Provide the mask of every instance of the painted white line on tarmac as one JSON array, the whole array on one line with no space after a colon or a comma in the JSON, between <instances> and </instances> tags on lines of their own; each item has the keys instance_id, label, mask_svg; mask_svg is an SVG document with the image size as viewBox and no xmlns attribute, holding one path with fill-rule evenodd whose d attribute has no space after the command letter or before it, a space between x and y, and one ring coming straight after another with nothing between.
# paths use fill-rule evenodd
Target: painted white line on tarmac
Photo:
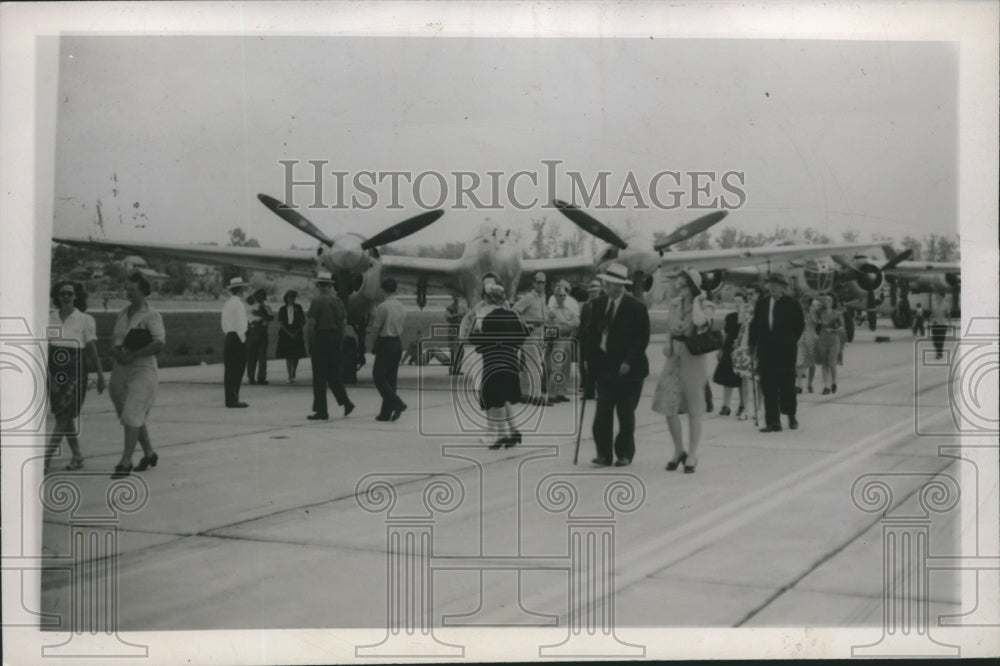
<instances>
[{"instance_id":1,"label":"painted white line on tarmac","mask_svg":"<svg viewBox=\"0 0 1000 666\"><path fill-rule=\"evenodd\" d=\"M791 498L824 482L847 467L894 445L906 435L913 436L913 416L909 416L841 450L771 484L710 511L678 528L662 534L616 559L616 569L612 593L617 594L652 574L690 555L698 550L716 543L729 533L746 526L751 521L788 502ZM563 586L552 586L522 601L524 608L547 608L567 598L567 588ZM485 618L485 622L502 626L511 611L501 608ZM949 409L943 409L927 422L935 424L951 418Z\"/></svg>"}]
</instances>

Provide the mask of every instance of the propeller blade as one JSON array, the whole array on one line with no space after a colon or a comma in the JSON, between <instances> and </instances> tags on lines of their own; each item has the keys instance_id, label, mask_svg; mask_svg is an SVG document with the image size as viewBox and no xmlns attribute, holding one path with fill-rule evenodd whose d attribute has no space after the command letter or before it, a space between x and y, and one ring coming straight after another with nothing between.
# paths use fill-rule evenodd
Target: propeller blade
<instances>
[{"instance_id":1,"label":"propeller blade","mask_svg":"<svg viewBox=\"0 0 1000 666\"><path fill-rule=\"evenodd\" d=\"M274 213L300 230L323 243L328 247L332 246L335 242L321 231L306 218L295 210L288 207L286 205L274 198L264 194L258 194L258 199L269 209Z\"/></svg>"},{"instance_id":2,"label":"propeller blade","mask_svg":"<svg viewBox=\"0 0 1000 666\"><path fill-rule=\"evenodd\" d=\"M843 257L838 255L839 256L832 256L832 259L840 266L860 276L862 273L855 265Z\"/></svg>"},{"instance_id":3,"label":"propeller blade","mask_svg":"<svg viewBox=\"0 0 1000 666\"><path fill-rule=\"evenodd\" d=\"M557 208L578 227L605 242L621 250L627 249L627 244L608 227L580 209L568 203L555 199L552 204Z\"/></svg>"},{"instance_id":4,"label":"propeller blade","mask_svg":"<svg viewBox=\"0 0 1000 666\"><path fill-rule=\"evenodd\" d=\"M683 241L691 237L703 232L718 223L728 215L728 211L717 211L685 224L678 228L673 232L662 242L654 246L655 251L662 252L670 246Z\"/></svg>"},{"instance_id":5,"label":"propeller blade","mask_svg":"<svg viewBox=\"0 0 1000 666\"><path fill-rule=\"evenodd\" d=\"M439 209L421 214L398 223L380 232L362 243L362 249L367 250L394 242L413 234L432 224L445 213Z\"/></svg>"},{"instance_id":6,"label":"propeller blade","mask_svg":"<svg viewBox=\"0 0 1000 666\"><path fill-rule=\"evenodd\" d=\"M913 249L909 249L892 257L881 269L883 272L891 269L895 267L900 263L910 258L913 253Z\"/></svg>"}]
</instances>

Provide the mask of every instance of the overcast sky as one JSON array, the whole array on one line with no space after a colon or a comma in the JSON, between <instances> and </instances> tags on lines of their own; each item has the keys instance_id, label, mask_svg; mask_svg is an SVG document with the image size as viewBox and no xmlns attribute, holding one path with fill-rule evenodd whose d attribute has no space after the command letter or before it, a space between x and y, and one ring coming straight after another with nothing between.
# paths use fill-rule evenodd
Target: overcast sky
<instances>
[{"instance_id":1,"label":"overcast sky","mask_svg":"<svg viewBox=\"0 0 1000 666\"><path fill-rule=\"evenodd\" d=\"M59 71L54 234L100 236L96 208L100 200L105 237L160 242L227 242L229 228L240 226L265 246L314 245L256 201L257 192L284 198L284 160L301 160L300 180L310 175L306 160L328 160L327 170L358 171L479 172L486 182L477 193L486 201L492 196L486 171L503 171L502 189L512 173L523 169L539 173L539 187L518 186L518 199L545 202L550 189L541 160L562 160L554 192L564 199L571 193L565 170L580 170L588 184L598 171L609 171L609 203L614 203L630 171L644 190L660 171L742 171L746 202L723 223L754 233L779 226L815 227L837 240L846 229L895 237L957 232L957 47L948 43L760 40L323 37L74 36L62 38ZM408 242L429 243L467 239L485 217L527 231L533 218L563 219L553 210L516 210L501 190L502 210L453 210L453 181L444 218ZM405 181L393 211L386 181L372 210L303 210L325 232L354 231L367 235L421 211ZM668 230L707 211L687 209L694 195L686 181L680 209L638 209L628 197L625 210L592 210L598 218L618 225L629 219L647 233ZM325 178L324 203L335 204L336 181ZM707 196L737 201L715 181ZM669 201L673 182L661 181L661 202ZM428 181L425 201L436 199L437 185ZM310 190L299 189L297 203L311 203Z\"/></svg>"}]
</instances>

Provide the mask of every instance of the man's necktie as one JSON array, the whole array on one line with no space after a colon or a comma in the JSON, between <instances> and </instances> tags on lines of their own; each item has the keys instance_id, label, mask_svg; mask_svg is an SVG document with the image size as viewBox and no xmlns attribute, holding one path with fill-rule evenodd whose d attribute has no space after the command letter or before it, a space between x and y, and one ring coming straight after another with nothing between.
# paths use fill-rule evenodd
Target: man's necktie
<instances>
[{"instance_id":1,"label":"man's necktie","mask_svg":"<svg viewBox=\"0 0 1000 666\"><path fill-rule=\"evenodd\" d=\"M602 335L601 348L603 351L607 352L607 340L608 334L615 312L615 300L609 300L609 306L607 312L606 325Z\"/></svg>"}]
</instances>

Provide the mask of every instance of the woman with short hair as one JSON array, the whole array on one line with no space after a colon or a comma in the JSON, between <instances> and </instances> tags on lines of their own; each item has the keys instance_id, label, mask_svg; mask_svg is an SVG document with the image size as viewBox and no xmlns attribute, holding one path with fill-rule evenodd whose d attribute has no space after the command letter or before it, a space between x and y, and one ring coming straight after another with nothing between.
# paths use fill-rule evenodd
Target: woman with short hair
<instances>
[{"instance_id":1,"label":"woman with short hair","mask_svg":"<svg viewBox=\"0 0 1000 666\"><path fill-rule=\"evenodd\" d=\"M486 303L492 308L483 315L479 325L470 334L469 338L483 359L483 369L480 400L480 406L486 411L490 433L495 433L495 439L490 449L508 448L521 443L522 438L513 421L511 405L522 402L518 351L528 334L527 328L517 313L506 307L506 294L502 285L495 283L484 288Z\"/></svg>"},{"instance_id":2,"label":"woman with short hair","mask_svg":"<svg viewBox=\"0 0 1000 666\"><path fill-rule=\"evenodd\" d=\"M746 300L739 313L740 330L738 339L733 354L733 361L734 371L742 378L742 393L746 401L744 405L749 407L749 401L753 399L755 411L757 408L756 392L753 382L759 382L759 371L757 371L755 360L749 348L749 328L754 316L755 307L758 300L764 293L763 287L758 284L751 284L746 289ZM748 420L749 408L737 415L738 420ZM755 412L754 419L758 418Z\"/></svg>"},{"instance_id":3,"label":"woman with short hair","mask_svg":"<svg viewBox=\"0 0 1000 666\"><path fill-rule=\"evenodd\" d=\"M55 425L45 455L45 470L48 471L62 437L66 438L72 453L72 459L65 469L73 471L83 468L83 458L77 434L76 420L79 416L88 386L88 374L87 361L95 368L97 375L97 389L99 394L104 392L105 380L96 348L96 323L93 317L86 314L86 295L81 284L63 280L56 283L51 290L52 301L56 307L49 313L49 327L60 329L59 337L49 340L49 404L55 419Z\"/></svg>"},{"instance_id":4,"label":"woman with short hair","mask_svg":"<svg viewBox=\"0 0 1000 666\"><path fill-rule=\"evenodd\" d=\"M724 326L725 340L723 346L717 354L718 362L713 377L714 383L723 386L723 405L718 412L721 417L731 414L730 405L733 388L737 388L739 392L739 406L737 412L737 419L745 412L745 397L743 389L743 378L736 373L733 362L733 355L743 324L742 311L746 303L746 293L741 290L735 293L733 297L736 310L726 315Z\"/></svg>"},{"instance_id":5,"label":"woman with short hair","mask_svg":"<svg viewBox=\"0 0 1000 666\"><path fill-rule=\"evenodd\" d=\"M129 276L125 284L126 297L130 304L118 314L112 337L112 356L114 361L109 388L109 393L124 431L124 449L120 462L116 466L111 478L121 478L129 475L133 470L132 460L136 443L140 443L144 455L133 471L144 471L158 462L158 456L152 447L146 423L149 412L154 403L157 385L157 363L155 357L165 346L165 331L160 314L151 308L145 300L151 290L148 281L137 271Z\"/></svg>"},{"instance_id":6,"label":"woman with short hair","mask_svg":"<svg viewBox=\"0 0 1000 666\"><path fill-rule=\"evenodd\" d=\"M279 309L278 318L279 326L276 350L276 357L285 359L289 385L295 382L299 360L306 356L304 338L305 314L303 308L295 302L297 297L297 292L293 290L287 290L283 297L284 305Z\"/></svg>"},{"instance_id":7,"label":"woman with short hair","mask_svg":"<svg viewBox=\"0 0 1000 666\"><path fill-rule=\"evenodd\" d=\"M837 391L837 366L841 351L844 326L843 314L836 306L832 295L826 294L818 311L816 317L819 333L816 347L817 359L821 366L824 386L822 393L828 395Z\"/></svg>"},{"instance_id":8,"label":"woman with short hair","mask_svg":"<svg viewBox=\"0 0 1000 666\"><path fill-rule=\"evenodd\" d=\"M802 393L801 380L803 376L807 376L807 388L809 393L813 393L813 383L818 357L817 352L819 324L818 315L820 308L820 297L809 298L809 306L805 309L804 316L805 325L803 333L798 342L796 369L796 393Z\"/></svg>"}]
</instances>

